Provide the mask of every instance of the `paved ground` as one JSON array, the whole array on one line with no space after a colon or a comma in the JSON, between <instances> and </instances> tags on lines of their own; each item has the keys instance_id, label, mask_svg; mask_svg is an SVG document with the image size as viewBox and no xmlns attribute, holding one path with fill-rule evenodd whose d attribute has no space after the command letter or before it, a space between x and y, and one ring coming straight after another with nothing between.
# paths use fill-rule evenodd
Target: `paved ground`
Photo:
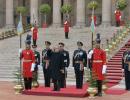
<instances>
[{"instance_id":1,"label":"paved ground","mask_svg":"<svg viewBox=\"0 0 130 100\"><path fill-rule=\"evenodd\" d=\"M65 99L74 100L129 100L130 92L128 92L122 95L105 95L102 97L96 97L93 99L89 99L88 97L82 98L67 97L59 97L45 96L35 96L21 95L15 95L13 88L14 85L12 83L8 82L0 82L0 100L67 100Z\"/></svg>"}]
</instances>

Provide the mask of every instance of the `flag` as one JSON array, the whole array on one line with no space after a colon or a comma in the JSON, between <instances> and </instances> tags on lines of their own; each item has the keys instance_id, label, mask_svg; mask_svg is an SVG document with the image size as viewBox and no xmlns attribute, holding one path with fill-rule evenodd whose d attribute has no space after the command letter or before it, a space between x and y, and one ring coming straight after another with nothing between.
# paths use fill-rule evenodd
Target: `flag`
<instances>
[{"instance_id":1,"label":"flag","mask_svg":"<svg viewBox=\"0 0 130 100\"><path fill-rule=\"evenodd\" d=\"M20 35L24 32L23 26L22 23L22 15L20 13L20 17L17 27L17 34Z\"/></svg>"},{"instance_id":2,"label":"flag","mask_svg":"<svg viewBox=\"0 0 130 100\"><path fill-rule=\"evenodd\" d=\"M91 32L95 33L93 32L95 32L95 27L94 20L94 16L92 16L91 25Z\"/></svg>"}]
</instances>

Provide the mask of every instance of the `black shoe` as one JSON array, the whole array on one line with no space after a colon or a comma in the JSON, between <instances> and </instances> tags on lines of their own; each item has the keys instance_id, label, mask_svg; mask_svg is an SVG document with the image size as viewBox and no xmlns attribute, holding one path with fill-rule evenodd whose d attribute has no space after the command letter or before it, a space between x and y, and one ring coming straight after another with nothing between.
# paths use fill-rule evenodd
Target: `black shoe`
<instances>
[{"instance_id":1,"label":"black shoe","mask_svg":"<svg viewBox=\"0 0 130 100\"><path fill-rule=\"evenodd\" d=\"M51 91L60 91L60 89L54 89Z\"/></svg>"},{"instance_id":2,"label":"black shoe","mask_svg":"<svg viewBox=\"0 0 130 100\"><path fill-rule=\"evenodd\" d=\"M78 89L82 89L82 87L75 87Z\"/></svg>"},{"instance_id":3,"label":"black shoe","mask_svg":"<svg viewBox=\"0 0 130 100\"><path fill-rule=\"evenodd\" d=\"M130 91L130 89L126 88L128 89L125 90Z\"/></svg>"},{"instance_id":4,"label":"black shoe","mask_svg":"<svg viewBox=\"0 0 130 100\"><path fill-rule=\"evenodd\" d=\"M97 95L101 97L102 95L102 93L100 93Z\"/></svg>"},{"instance_id":5,"label":"black shoe","mask_svg":"<svg viewBox=\"0 0 130 100\"><path fill-rule=\"evenodd\" d=\"M54 91L56 91L56 89L51 90Z\"/></svg>"},{"instance_id":6,"label":"black shoe","mask_svg":"<svg viewBox=\"0 0 130 100\"><path fill-rule=\"evenodd\" d=\"M101 97L102 95L102 93L98 93L94 95L97 96Z\"/></svg>"}]
</instances>

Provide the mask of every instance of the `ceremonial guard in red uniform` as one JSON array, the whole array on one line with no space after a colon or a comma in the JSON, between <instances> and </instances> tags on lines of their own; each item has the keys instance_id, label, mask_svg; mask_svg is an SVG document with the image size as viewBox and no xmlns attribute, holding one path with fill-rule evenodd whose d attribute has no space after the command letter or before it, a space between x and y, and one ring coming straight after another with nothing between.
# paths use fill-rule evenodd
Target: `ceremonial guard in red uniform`
<instances>
[{"instance_id":1,"label":"ceremonial guard in red uniform","mask_svg":"<svg viewBox=\"0 0 130 100\"><path fill-rule=\"evenodd\" d=\"M97 92L96 96L102 96L102 82L104 79L104 75L106 72L106 67L107 69L106 62L106 52L100 48L100 40L97 40L95 46L95 48L89 52L88 57L88 59L92 59L92 75L93 73L95 77L96 76L97 83L98 93Z\"/></svg>"},{"instance_id":2,"label":"ceremonial guard in red uniform","mask_svg":"<svg viewBox=\"0 0 130 100\"><path fill-rule=\"evenodd\" d=\"M32 42L28 41L26 43L26 49L24 50L22 50L21 55L21 59L23 64L22 65L22 71L24 80L25 90L29 90L33 87L31 86L32 84L32 71L34 71L35 63L34 65L35 59L35 57L33 51L31 49L30 43Z\"/></svg>"},{"instance_id":3,"label":"ceremonial guard in red uniform","mask_svg":"<svg viewBox=\"0 0 130 100\"><path fill-rule=\"evenodd\" d=\"M65 38L68 39L69 29L70 25L69 27L69 23L70 22L66 21L64 22L64 26Z\"/></svg>"},{"instance_id":4,"label":"ceremonial guard in red uniform","mask_svg":"<svg viewBox=\"0 0 130 100\"><path fill-rule=\"evenodd\" d=\"M38 32L38 27L37 29L36 24L33 29L33 37L32 35L33 39L33 45L36 46L37 44Z\"/></svg>"},{"instance_id":5,"label":"ceremonial guard in red uniform","mask_svg":"<svg viewBox=\"0 0 130 100\"><path fill-rule=\"evenodd\" d=\"M120 26L121 18L121 14L120 10L116 10L115 12L115 16L116 24L117 27Z\"/></svg>"}]
</instances>

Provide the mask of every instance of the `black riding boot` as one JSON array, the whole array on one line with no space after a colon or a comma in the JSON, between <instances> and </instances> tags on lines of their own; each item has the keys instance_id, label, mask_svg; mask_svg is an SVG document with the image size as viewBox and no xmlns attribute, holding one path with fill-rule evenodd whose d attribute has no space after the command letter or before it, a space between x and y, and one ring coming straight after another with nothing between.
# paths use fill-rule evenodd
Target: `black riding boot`
<instances>
[{"instance_id":1,"label":"black riding boot","mask_svg":"<svg viewBox=\"0 0 130 100\"><path fill-rule=\"evenodd\" d=\"M102 96L102 80L97 80L97 84L98 94L97 92L96 96Z\"/></svg>"}]
</instances>

